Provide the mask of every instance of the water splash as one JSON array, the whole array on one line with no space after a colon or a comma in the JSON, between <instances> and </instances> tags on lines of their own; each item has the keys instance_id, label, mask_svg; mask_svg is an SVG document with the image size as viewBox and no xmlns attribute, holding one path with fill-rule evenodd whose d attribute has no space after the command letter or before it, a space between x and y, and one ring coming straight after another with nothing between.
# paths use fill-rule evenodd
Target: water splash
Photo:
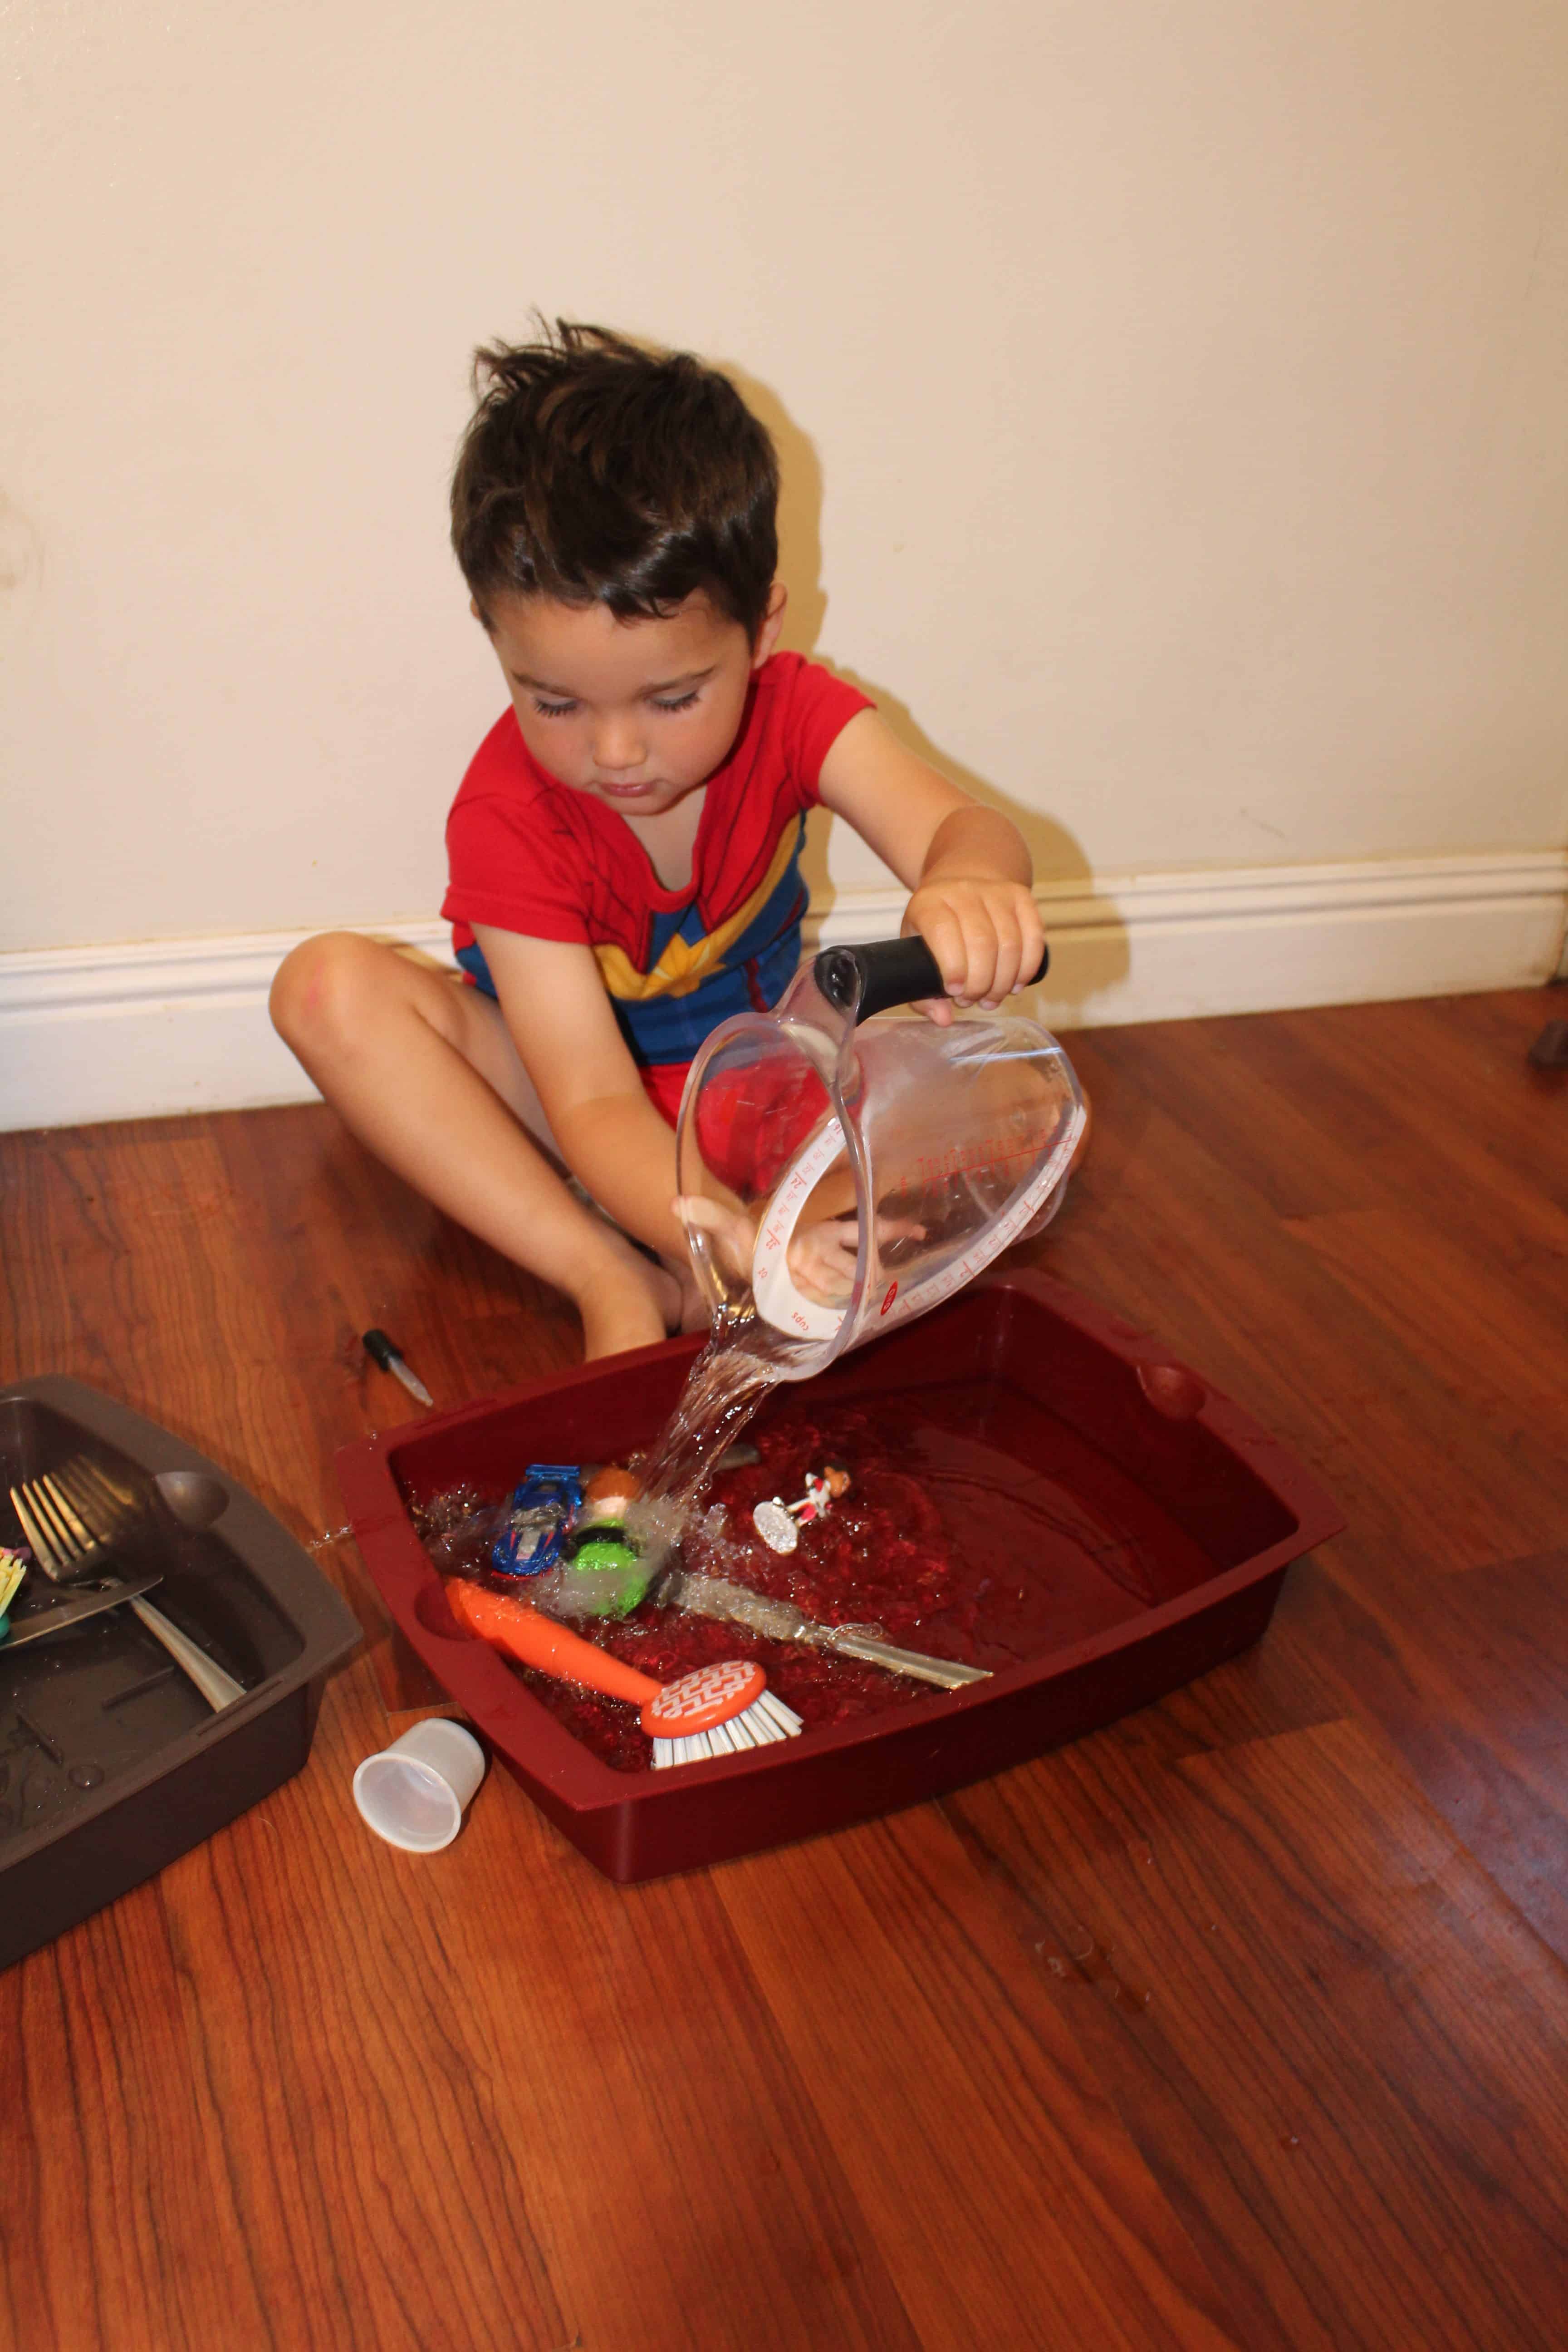
<instances>
[{"instance_id":1,"label":"water splash","mask_svg":"<svg viewBox=\"0 0 1568 2352\"><path fill-rule=\"evenodd\" d=\"M353 1536L354 1531L351 1524L335 1530L325 1531L320 1536L306 1541L304 1548L309 1554L315 1556L340 1544Z\"/></svg>"},{"instance_id":2,"label":"water splash","mask_svg":"<svg viewBox=\"0 0 1568 2352\"><path fill-rule=\"evenodd\" d=\"M644 1490L627 1514L627 1527L647 1559L667 1553L689 1528L716 1465L784 1375L784 1357L761 1338L754 1321L725 1318L716 1322L711 1337L693 1363L680 1396L661 1435L637 1465Z\"/></svg>"}]
</instances>

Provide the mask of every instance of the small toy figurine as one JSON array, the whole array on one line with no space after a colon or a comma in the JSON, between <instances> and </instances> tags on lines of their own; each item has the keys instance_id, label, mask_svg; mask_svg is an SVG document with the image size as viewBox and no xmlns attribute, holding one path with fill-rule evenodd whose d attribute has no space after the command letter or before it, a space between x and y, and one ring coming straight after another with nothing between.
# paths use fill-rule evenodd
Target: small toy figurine
<instances>
[{"instance_id":1,"label":"small toy figurine","mask_svg":"<svg viewBox=\"0 0 1568 2352\"><path fill-rule=\"evenodd\" d=\"M552 1616L574 1618L624 1616L637 1605L648 1587L649 1572L641 1557L641 1548L626 1525L626 1512L643 1491L636 1475L624 1467L610 1465L595 1472L587 1480L574 1525L563 1542L552 1575L537 1594L539 1605Z\"/></svg>"},{"instance_id":2,"label":"small toy figurine","mask_svg":"<svg viewBox=\"0 0 1568 2352\"><path fill-rule=\"evenodd\" d=\"M780 1554L792 1553L798 1545L800 1527L826 1515L834 1503L848 1491L853 1480L846 1464L832 1458L826 1461L821 1473L807 1472L804 1496L786 1506L776 1496L759 1503L752 1512L752 1525L769 1548Z\"/></svg>"},{"instance_id":3,"label":"small toy figurine","mask_svg":"<svg viewBox=\"0 0 1568 2352\"><path fill-rule=\"evenodd\" d=\"M624 1524L626 1510L641 1493L641 1483L631 1470L613 1465L595 1470L584 1485L576 1525L584 1528L593 1525Z\"/></svg>"},{"instance_id":4,"label":"small toy figurine","mask_svg":"<svg viewBox=\"0 0 1568 2352\"><path fill-rule=\"evenodd\" d=\"M803 1501L788 1507L801 1525L827 1513L832 1504L848 1491L853 1480L847 1465L834 1458L825 1462L821 1475L808 1472L805 1478L806 1495Z\"/></svg>"}]
</instances>

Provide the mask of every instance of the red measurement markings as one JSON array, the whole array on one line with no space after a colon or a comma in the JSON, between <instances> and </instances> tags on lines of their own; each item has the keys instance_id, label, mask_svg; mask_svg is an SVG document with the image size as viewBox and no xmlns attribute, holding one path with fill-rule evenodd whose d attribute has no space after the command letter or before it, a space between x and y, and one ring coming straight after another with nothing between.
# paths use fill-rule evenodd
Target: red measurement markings
<instances>
[{"instance_id":1,"label":"red measurement markings","mask_svg":"<svg viewBox=\"0 0 1568 2352\"><path fill-rule=\"evenodd\" d=\"M916 1164L921 1181L929 1183L954 1174L979 1172L1016 1161L1037 1159L1053 1139L1054 1129L1039 1128L1022 1139L1008 1137L984 1138L972 1143L953 1147L938 1157L917 1156Z\"/></svg>"}]
</instances>

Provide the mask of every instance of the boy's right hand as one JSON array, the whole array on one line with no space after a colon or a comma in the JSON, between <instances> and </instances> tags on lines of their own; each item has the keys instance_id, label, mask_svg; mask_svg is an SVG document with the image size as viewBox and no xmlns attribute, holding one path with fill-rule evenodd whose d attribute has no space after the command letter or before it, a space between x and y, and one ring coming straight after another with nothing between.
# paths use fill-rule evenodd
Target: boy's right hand
<instances>
[{"instance_id":1,"label":"boy's right hand","mask_svg":"<svg viewBox=\"0 0 1568 2352\"><path fill-rule=\"evenodd\" d=\"M799 1288L814 1302L833 1307L847 1304L852 1293L859 1244L859 1225L857 1213L851 1212L797 1225L786 1253L790 1274ZM748 1291L752 1286L754 1246L759 1220L706 1196L678 1196L671 1204L677 1215L706 1234L722 1275ZM901 1239L923 1239L926 1228L907 1218L879 1216L876 1222L879 1245Z\"/></svg>"},{"instance_id":2,"label":"boy's right hand","mask_svg":"<svg viewBox=\"0 0 1568 2352\"><path fill-rule=\"evenodd\" d=\"M677 1195L671 1202L672 1212L684 1227L695 1228L705 1236L718 1268L727 1281L751 1287L752 1257L758 1220L706 1195Z\"/></svg>"}]
</instances>

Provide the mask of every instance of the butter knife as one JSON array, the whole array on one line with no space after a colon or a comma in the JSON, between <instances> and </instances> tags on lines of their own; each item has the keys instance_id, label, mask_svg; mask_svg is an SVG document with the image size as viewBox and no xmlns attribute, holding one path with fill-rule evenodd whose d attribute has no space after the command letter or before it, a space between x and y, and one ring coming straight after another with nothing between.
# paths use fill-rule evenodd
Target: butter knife
<instances>
[{"instance_id":1,"label":"butter knife","mask_svg":"<svg viewBox=\"0 0 1568 2352\"><path fill-rule=\"evenodd\" d=\"M861 1627L831 1625L809 1619L789 1602L774 1601L731 1581L677 1570L660 1582L655 1598L662 1604L735 1623L771 1639L826 1648L952 1691L990 1677L990 1671L894 1646Z\"/></svg>"},{"instance_id":2,"label":"butter knife","mask_svg":"<svg viewBox=\"0 0 1568 2352\"><path fill-rule=\"evenodd\" d=\"M163 1580L157 1574L125 1580L103 1590L82 1593L12 1621L9 1633L0 1643L0 1652L12 1650L121 1604L141 1597Z\"/></svg>"}]
</instances>

